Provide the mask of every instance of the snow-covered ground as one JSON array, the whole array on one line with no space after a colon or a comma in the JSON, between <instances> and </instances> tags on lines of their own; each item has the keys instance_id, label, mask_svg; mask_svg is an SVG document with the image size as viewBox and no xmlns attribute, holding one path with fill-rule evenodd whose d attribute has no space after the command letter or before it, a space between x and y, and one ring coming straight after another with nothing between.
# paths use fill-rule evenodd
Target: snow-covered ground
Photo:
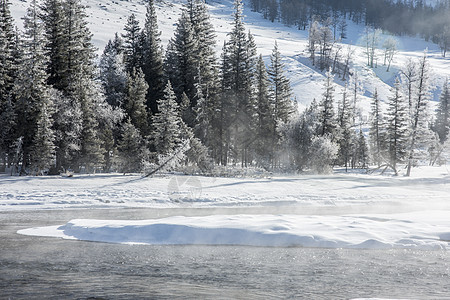
<instances>
[{"instance_id":1,"label":"snow-covered ground","mask_svg":"<svg viewBox=\"0 0 450 300\"><path fill-rule=\"evenodd\" d=\"M332 175L275 176L271 178L218 178L194 176L164 176L152 178L143 178L138 175L81 175L73 177L0 177L0 211L36 209L105 208L211 208L209 216L191 217L183 216L149 220L76 220L46 228L36 228L19 231L23 234L51 236L85 240L122 243L167 244L226 244L275 246L378 248L401 247L427 249L450 249L450 173L447 167L424 167L419 170L414 168L413 177L337 173ZM233 209L232 215L224 215L224 209Z\"/></svg>"}]
</instances>

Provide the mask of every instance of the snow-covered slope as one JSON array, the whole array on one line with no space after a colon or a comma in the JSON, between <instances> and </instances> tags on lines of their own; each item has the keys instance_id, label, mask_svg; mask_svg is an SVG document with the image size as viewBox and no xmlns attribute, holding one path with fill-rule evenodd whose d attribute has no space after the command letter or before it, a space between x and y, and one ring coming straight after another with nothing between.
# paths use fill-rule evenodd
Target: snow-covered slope
<instances>
[{"instance_id":1,"label":"snow-covered slope","mask_svg":"<svg viewBox=\"0 0 450 300\"><path fill-rule=\"evenodd\" d=\"M315 98L320 99L322 92L322 84L323 74L312 67L307 57L306 49L307 39L307 32L284 26L280 23L273 23L262 18L260 14L251 11L248 4L244 8L246 26L254 34L259 53L263 54L265 60L269 63L269 56L276 39L285 62L288 75L291 81L295 97L299 103L300 110ZM450 59L445 59L441 57L438 46L418 38L408 37L398 37L399 43L399 52L396 56L390 73L385 72L385 67L381 66L372 70L365 66L365 57L360 42L364 28L349 21L348 32L348 38L343 41L344 44L352 44L355 51L353 66L362 80L365 94L361 98L361 105L367 114L370 102L368 98L377 89L381 99L386 100L389 95L389 91L397 72L402 68L408 58L418 58L423 55L423 51L427 49L434 75L432 81L436 88L434 95L434 100L438 99L439 89L446 77L450 77ZM101 53L107 41L113 37L115 32L121 32L128 16L132 13L136 13L138 20L143 21L145 16L145 1L141 0L83 0L88 7L89 22L94 35L93 41ZM218 54L229 31L233 6L233 0L207 0L213 23L217 32L217 48ZM171 38L183 3L183 0L162 0L156 2L159 25L162 35L163 46ZM20 28L21 18L24 14L30 0L12 0L11 10ZM336 86L336 98L340 94L341 88ZM342 82L336 82L342 86Z\"/></svg>"}]
</instances>

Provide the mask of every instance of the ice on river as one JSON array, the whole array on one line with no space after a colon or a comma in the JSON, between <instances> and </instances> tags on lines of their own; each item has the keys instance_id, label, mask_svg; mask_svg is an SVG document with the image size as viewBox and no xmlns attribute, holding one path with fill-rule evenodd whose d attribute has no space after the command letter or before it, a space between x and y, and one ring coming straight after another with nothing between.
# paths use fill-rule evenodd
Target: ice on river
<instances>
[{"instance_id":1,"label":"ice on river","mask_svg":"<svg viewBox=\"0 0 450 300\"><path fill-rule=\"evenodd\" d=\"M360 215L326 216L314 215L310 216L300 215L216 215L197 217L188 217L180 216L151 220L96 220L80 219L72 220L65 225L27 229L19 231L20 234L42 236L50 236L90 241L131 244L178 244L187 245L196 244L219 245L276 246L285 247L289 246L310 247L341 248L385 249L394 248L410 248L430 250L445 249L450 249L450 219L447 212L437 211L429 211L384 215Z\"/></svg>"}]
</instances>

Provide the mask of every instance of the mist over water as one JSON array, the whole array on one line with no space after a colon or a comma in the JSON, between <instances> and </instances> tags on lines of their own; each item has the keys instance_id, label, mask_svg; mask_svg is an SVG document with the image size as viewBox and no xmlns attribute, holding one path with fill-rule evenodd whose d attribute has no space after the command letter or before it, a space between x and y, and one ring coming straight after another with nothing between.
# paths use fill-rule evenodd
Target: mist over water
<instances>
[{"instance_id":1,"label":"mist over water","mask_svg":"<svg viewBox=\"0 0 450 300\"><path fill-rule=\"evenodd\" d=\"M250 299L284 299L288 298L309 299L395 298L404 299L445 299L450 292L448 284L450 277L450 251L377 250L325 249L218 246L149 246L110 244L72 241L50 238L29 237L15 234L16 230L29 227L33 224L40 226L59 223L81 216L98 219L147 218L172 214L168 211L152 209L151 210L55 211L0 213L0 288L4 297L21 298L77 298L100 297L108 299L146 299L150 298L167 299L179 298ZM196 213L206 213L201 209L197 209ZM195 212L187 209L183 213Z\"/></svg>"}]
</instances>

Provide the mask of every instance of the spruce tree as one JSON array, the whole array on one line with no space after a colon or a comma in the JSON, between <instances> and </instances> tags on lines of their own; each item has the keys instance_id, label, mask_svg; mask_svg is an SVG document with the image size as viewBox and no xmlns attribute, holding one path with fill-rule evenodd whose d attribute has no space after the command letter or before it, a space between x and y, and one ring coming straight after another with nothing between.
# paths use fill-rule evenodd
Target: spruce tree
<instances>
[{"instance_id":1,"label":"spruce tree","mask_svg":"<svg viewBox=\"0 0 450 300\"><path fill-rule=\"evenodd\" d=\"M154 131L153 134L155 148L158 154L163 155L167 155L177 147L181 142L182 138L180 130L182 122L180 115L179 109L174 92L170 83L168 82L165 89L165 94L163 98L158 101L159 112L154 115L153 122Z\"/></svg>"},{"instance_id":2,"label":"spruce tree","mask_svg":"<svg viewBox=\"0 0 450 300\"><path fill-rule=\"evenodd\" d=\"M48 83L56 88L60 90L67 88L67 84L68 80L66 78L68 69L67 45L70 38L66 35L70 32L67 29L67 15L62 0L44 0L41 6L41 18L44 22L45 30L46 43L45 47L47 55L49 59L47 67L48 76Z\"/></svg>"},{"instance_id":3,"label":"spruce tree","mask_svg":"<svg viewBox=\"0 0 450 300\"><path fill-rule=\"evenodd\" d=\"M409 122L409 111L408 106L400 90L400 84L397 78L395 85L392 89L392 95L389 99L386 121L386 133L388 146L389 160L390 165L396 174L398 173L397 166L398 163L403 163L407 158L410 129Z\"/></svg>"},{"instance_id":4,"label":"spruce tree","mask_svg":"<svg viewBox=\"0 0 450 300\"><path fill-rule=\"evenodd\" d=\"M257 161L260 166L268 168L267 167L271 166L275 149L274 148L274 134L276 126L275 116L269 93L269 81L266 67L261 55L260 54L256 68L256 103L257 121L256 130L257 134L256 149Z\"/></svg>"},{"instance_id":5,"label":"spruce tree","mask_svg":"<svg viewBox=\"0 0 450 300\"><path fill-rule=\"evenodd\" d=\"M65 49L65 56L67 60L67 69L64 75L64 81L68 81L62 87L62 91L64 96L69 98L81 112L81 122L82 126L79 138L79 142L80 148L76 158L77 162L74 167L77 169L84 166L88 172L93 171L97 167L102 167L104 160L104 151L100 137L99 119L102 118L96 113L98 110L97 106L105 102L104 98L100 92L101 88L96 80L95 51L91 41L92 35L89 30L86 18L85 8L79 0L69 0L64 3L64 10L66 15L65 26L68 40Z\"/></svg>"},{"instance_id":6,"label":"spruce tree","mask_svg":"<svg viewBox=\"0 0 450 300\"><path fill-rule=\"evenodd\" d=\"M442 91L440 96L440 100L436 114L435 130L439 137L440 142L443 143L448 139L450 130L450 84L447 79L443 86Z\"/></svg>"},{"instance_id":7,"label":"spruce tree","mask_svg":"<svg viewBox=\"0 0 450 300\"><path fill-rule=\"evenodd\" d=\"M131 123L137 128L144 137L149 134L148 119L149 121L146 105L146 99L145 97L148 89L148 85L145 80L144 75L141 69L133 70L133 71L128 77L127 83L128 99L126 103L125 110L130 119Z\"/></svg>"},{"instance_id":8,"label":"spruce tree","mask_svg":"<svg viewBox=\"0 0 450 300\"><path fill-rule=\"evenodd\" d=\"M124 103L126 91L126 74L125 67L123 63L123 57L114 41L110 40L104 50L99 63L99 70L100 74L99 78L101 82L107 103L108 103L114 107L123 107L125 103ZM116 34L116 42L118 36Z\"/></svg>"},{"instance_id":9,"label":"spruce tree","mask_svg":"<svg viewBox=\"0 0 450 300\"><path fill-rule=\"evenodd\" d=\"M377 90L375 90L372 100L371 109L371 118L369 134L370 146L372 157L374 162L379 166L381 166L382 161L383 147L384 143L383 142L383 134L384 136L383 127L383 118L381 110L380 103Z\"/></svg>"},{"instance_id":10,"label":"spruce tree","mask_svg":"<svg viewBox=\"0 0 450 300\"><path fill-rule=\"evenodd\" d=\"M242 8L242 2L239 0L235 0L234 4L233 25L232 31L228 35L229 39L225 44L223 56L222 85L223 100L226 98L230 103L226 105L227 110L222 112L230 119L232 124L231 128L225 125L228 132L225 134L227 147L226 151L231 150L235 163L241 161L242 166L246 166L250 161L250 155L249 148L253 141L248 139L248 136L253 135L255 111L253 90L254 88L254 68L256 64L256 48L251 34L246 35L243 21Z\"/></svg>"},{"instance_id":11,"label":"spruce tree","mask_svg":"<svg viewBox=\"0 0 450 300\"><path fill-rule=\"evenodd\" d=\"M201 91L201 95L209 102L215 101L218 85L218 74L215 51L216 41L216 36L214 28L210 19L209 13L204 0L187 0L186 9L189 14L191 23L194 33L194 38L197 42L198 68L198 74L196 81Z\"/></svg>"},{"instance_id":12,"label":"spruce tree","mask_svg":"<svg viewBox=\"0 0 450 300\"><path fill-rule=\"evenodd\" d=\"M39 9L35 0L33 0L24 19L24 31L22 45L23 57L21 63L21 67L15 85L14 93L17 100L17 104L16 108L18 121L21 125L18 129L18 136L22 136L22 167L24 171L32 169L49 167L52 162L53 152L54 147L53 143L54 139L52 128L51 108L53 104L50 95L49 87L47 86L46 59L44 48L45 40L43 34L43 25L41 21L38 17Z\"/></svg>"},{"instance_id":13,"label":"spruce tree","mask_svg":"<svg viewBox=\"0 0 450 300\"><path fill-rule=\"evenodd\" d=\"M134 13L128 17L127 22L124 28L125 33L122 35L123 39L123 44L124 60L127 72L131 73L133 69L137 69L142 67L143 54L142 43L141 29L138 21Z\"/></svg>"},{"instance_id":14,"label":"spruce tree","mask_svg":"<svg viewBox=\"0 0 450 300\"><path fill-rule=\"evenodd\" d=\"M147 152L144 141L139 131L132 123L129 118L122 126L121 136L118 142L118 148L120 159L120 171L124 173L135 172L141 171Z\"/></svg>"},{"instance_id":15,"label":"spruce tree","mask_svg":"<svg viewBox=\"0 0 450 300\"><path fill-rule=\"evenodd\" d=\"M157 18L153 0L149 0L147 6L147 10L145 22L143 30L143 49L142 70L145 74L145 78L149 86L147 94L147 108L153 113L158 112L157 101L164 96L165 84L163 60L161 48L160 33L158 30Z\"/></svg>"},{"instance_id":16,"label":"spruce tree","mask_svg":"<svg viewBox=\"0 0 450 300\"><path fill-rule=\"evenodd\" d=\"M194 36L194 31L187 11L184 10L182 13L175 30L175 35L167 52L168 52L167 56L171 59L165 62L172 65L165 68L168 70L168 77L171 82L175 93L180 103L183 92L194 103L190 104L192 107L196 106L196 86L199 70L199 61L197 41Z\"/></svg>"},{"instance_id":17,"label":"spruce tree","mask_svg":"<svg viewBox=\"0 0 450 300\"><path fill-rule=\"evenodd\" d=\"M321 101L319 104L319 121L320 125L318 134L321 136L329 135L332 140L335 140L336 128L337 127L334 108L334 87L333 76L330 69L326 74L326 77L324 81L324 90Z\"/></svg>"},{"instance_id":18,"label":"spruce tree","mask_svg":"<svg viewBox=\"0 0 450 300\"><path fill-rule=\"evenodd\" d=\"M275 42L271 57L271 64L268 71L269 76L271 84L272 96L275 118L277 122L287 123L291 114L293 113L293 107L291 98L292 94L289 79L284 75L285 71L285 67L282 61L280 51L279 53L277 42Z\"/></svg>"},{"instance_id":19,"label":"spruce tree","mask_svg":"<svg viewBox=\"0 0 450 300\"><path fill-rule=\"evenodd\" d=\"M358 137L356 138L357 144L356 151L354 157L354 165L355 167L366 168L368 167L369 159L369 149L367 143L366 138L362 129L363 128L360 128Z\"/></svg>"},{"instance_id":20,"label":"spruce tree","mask_svg":"<svg viewBox=\"0 0 450 300\"><path fill-rule=\"evenodd\" d=\"M353 119L353 114L351 105L348 96L347 85L343 88L342 96L342 100L340 103L338 115L339 135L338 139L339 149L339 155L342 162L347 170L352 153L352 147L355 141L355 135L353 127L354 126Z\"/></svg>"},{"instance_id":21,"label":"spruce tree","mask_svg":"<svg viewBox=\"0 0 450 300\"><path fill-rule=\"evenodd\" d=\"M54 104L50 101L43 101L41 105L36 122L36 132L34 136L30 153L31 160L30 162L32 171L38 176L41 172L54 166L55 160L55 144L54 146L55 136L52 128L53 124L51 105Z\"/></svg>"},{"instance_id":22,"label":"spruce tree","mask_svg":"<svg viewBox=\"0 0 450 300\"><path fill-rule=\"evenodd\" d=\"M2 132L0 134L0 153L1 161L0 169L4 169L8 165L12 164L12 147L16 138L15 129L15 103L12 91L17 74L19 59L17 55L18 44L15 30L9 7L10 4L8 0L0 0L0 127Z\"/></svg>"}]
</instances>

